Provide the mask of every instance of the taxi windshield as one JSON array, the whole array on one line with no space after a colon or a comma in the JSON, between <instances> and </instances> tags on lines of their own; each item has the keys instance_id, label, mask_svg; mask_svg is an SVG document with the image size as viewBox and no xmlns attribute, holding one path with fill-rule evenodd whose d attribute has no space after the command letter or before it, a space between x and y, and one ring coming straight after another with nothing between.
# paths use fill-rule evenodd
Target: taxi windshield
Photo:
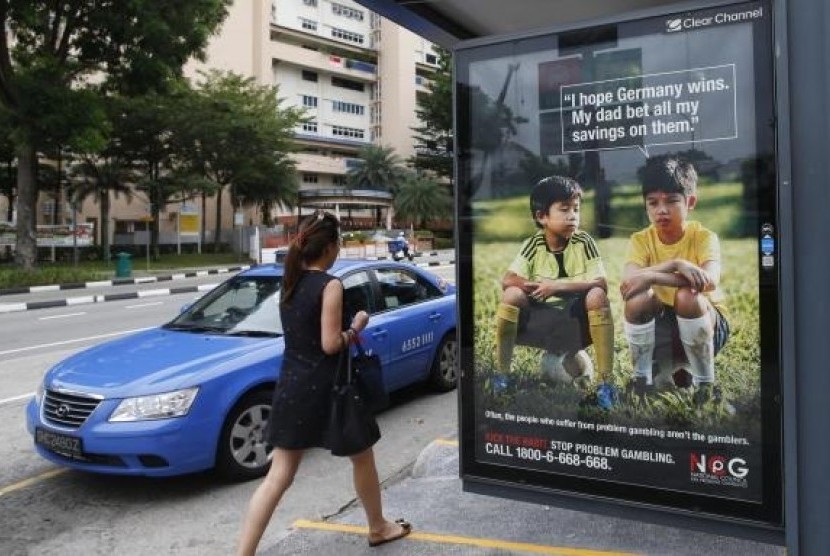
<instances>
[{"instance_id":1,"label":"taxi windshield","mask_svg":"<svg viewBox=\"0 0 830 556\"><path fill-rule=\"evenodd\" d=\"M164 328L174 330L215 333L227 335L273 337L282 335L282 329L279 313L279 296L281 281L280 277L251 277L239 276L227 281L201 298L174 319L165 325Z\"/></svg>"}]
</instances>

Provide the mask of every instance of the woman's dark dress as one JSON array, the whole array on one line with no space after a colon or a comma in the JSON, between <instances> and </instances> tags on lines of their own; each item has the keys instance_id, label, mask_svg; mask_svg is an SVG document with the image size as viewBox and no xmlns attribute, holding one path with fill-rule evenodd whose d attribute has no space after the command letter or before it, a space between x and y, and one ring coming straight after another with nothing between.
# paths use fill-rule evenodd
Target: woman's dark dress
<instances>
[{"instance_id":1,"label":"woman's dark dress","mask_svg":"<svg viewBox=\"0 0 830 556\"><path fill-rule=\"evenodd\" d=\"M309 271L304 273L298 282L293 296L288 305L281 304L280 313L286 347L280 374L274 394L269 425L269 442L273 446L285 449L304 449L314 447L327 447L325 435L329 420L332 388L340 354L327 355L322 349L321 336L322 292L328 282L336 278L324 272Z\"/></svg>"}]
</instances>

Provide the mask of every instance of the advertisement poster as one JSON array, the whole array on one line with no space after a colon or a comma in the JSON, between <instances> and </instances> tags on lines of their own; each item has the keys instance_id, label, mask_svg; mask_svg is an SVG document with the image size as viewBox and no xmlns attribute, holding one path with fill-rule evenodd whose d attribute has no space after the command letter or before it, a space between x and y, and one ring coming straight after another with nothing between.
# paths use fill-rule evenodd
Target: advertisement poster
<instances>
[{"instance_id":1,"label":"advertisement poster","mask_svg":"<svg viewBox=\"0 0 830 556\"><path fill-rule=\"evenodd\" d=\"M462 474L702 512L772 523L780 522L780 426L778 346L778 265L776 215L776 166L770 5L760 1L619 22L461 48L456 52L460 269L459 281L474 286L460 293L462 323L462 367L472 370L462 380Z\"/></svg>"},{"instance_id":2,"label":"advertisement poster","mask_svg":"<svg viewBox=\"0 0 830 556\"><path fill-rule=\"evenodd\" d=\"M71 247L76 246L83 247L92 245L94 241L94 224L88 223L80 223L75 226L70 224L62 225L37 225L36 229L37 237L37 247ZM0 222L0 246L14 246L16 242L16 224L9 222Z\"/></svg>"}]
</instances>

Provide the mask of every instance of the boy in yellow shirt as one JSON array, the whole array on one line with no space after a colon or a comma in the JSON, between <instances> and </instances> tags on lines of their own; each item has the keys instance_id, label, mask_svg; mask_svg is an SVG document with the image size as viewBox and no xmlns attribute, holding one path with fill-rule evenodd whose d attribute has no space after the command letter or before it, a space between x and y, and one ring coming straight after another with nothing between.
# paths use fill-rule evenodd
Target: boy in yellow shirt
<instances>
[{"instance_id":1,"label":"boy in yellow shirt","mask_svg":"<svg viewBox=\"0 0 830 556\"><path fill-rule=\"evenodd\" d=\"M697 174L691 163L675 158L648 162L643 180L642 191L650 226L631 235L620 289L624 303L624 332L628 341L634 373L633 387L636 393L644 393L653 386L652 369L657 338L667 339L656 351L666 354L671 371L681 365L687 367L697 388L694 397L697 404L721 396L714 387L715 377L714 358L728 340L730 330L726 316L723 291L720 287L721 275L720 247L717 235L696 221L687 219L697 202Z\"/></svg>"}]
</instances>

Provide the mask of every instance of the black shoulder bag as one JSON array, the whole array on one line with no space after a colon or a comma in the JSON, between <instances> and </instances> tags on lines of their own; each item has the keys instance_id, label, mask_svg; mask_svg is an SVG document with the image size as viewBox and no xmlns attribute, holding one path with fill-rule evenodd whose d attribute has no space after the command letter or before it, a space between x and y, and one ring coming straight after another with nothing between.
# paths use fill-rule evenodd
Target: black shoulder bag
<instances>
[{"instance_id":1,"label":"black shoulder bag","mask_svg":"<svg viewBox=\"0 0 830 556\"><path fill-rule=\"evenodd\" d=\"M351 358L352 370L356 382L366 405L375 412L386 407L389 403L389 397L384 383L380 357L375 354L367 354L361 345L360 340L356 338L356 354Z\"/></svg>"},{"instance_id":2,"label":"black shoulder bag","mask_svg":"<svg viewBox=\"0 0 830 556\"><path fill-rule=\"evenodd\" d=\"M335 456L348 456L357 454L374 445L380 437L380 432L372 410L364 400L364 395L358 385L352 366L351 349L344 349L340 353L331 399L329 422L326 438L326 446Z\"/></svg>"}]
</instances>

